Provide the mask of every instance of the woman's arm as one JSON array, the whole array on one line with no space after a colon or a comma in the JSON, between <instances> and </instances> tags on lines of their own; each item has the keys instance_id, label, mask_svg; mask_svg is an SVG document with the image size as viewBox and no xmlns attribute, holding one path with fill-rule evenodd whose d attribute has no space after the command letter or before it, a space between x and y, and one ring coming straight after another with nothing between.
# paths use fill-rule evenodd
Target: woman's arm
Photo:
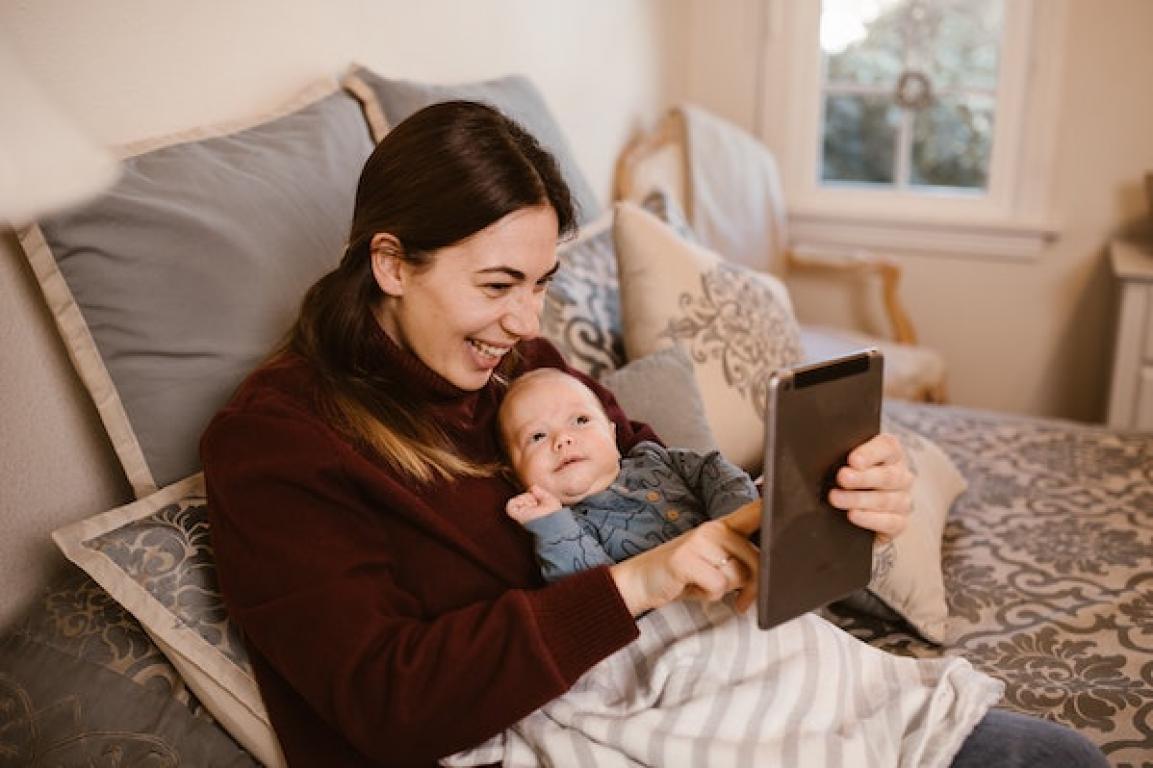
<instances>
[{"instance_id":1,"label":"woman's arm","mask_svg":"<svg viewBox=\"0 0 1153 768\"><path fill-rule=\"evenodd\" d=\"M216 420L205 437L204 451L212 532L221 587L232 618L243 631L249 648L276 678L260 680L262 689L283 692L267 700L275 726L317 716L362 754L383 763L423 763L482 742L567 690L586 669L636 637L636 628L607 569L598 568L542 588L514 588L496 564L464 554L444 516L425 506L405 483L373 485L380 470L300 411L269 409ZM296 734L280 733L288 744Z\"/></svg>"}]
</instances>

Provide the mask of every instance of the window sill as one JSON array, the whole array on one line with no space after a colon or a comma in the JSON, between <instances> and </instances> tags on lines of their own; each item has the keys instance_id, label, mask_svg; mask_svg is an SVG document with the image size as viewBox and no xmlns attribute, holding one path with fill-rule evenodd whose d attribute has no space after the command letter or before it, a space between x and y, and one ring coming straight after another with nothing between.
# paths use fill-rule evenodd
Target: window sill
<instances>
[{"instance_id":1,"label":"window sill","mask_svg":"<svg viewBox=\"0 0 1153 768\"><path fill-rule=\"evenodd\" d=\"M1033 261L1048 244L1056 240L1059 234L1056 228L1043 224L1020 222L942 221L872 218L866 219L832 214L789 211L790 239L798 250L835 251L860 248L920 253L945 256L1015 261Z\"/></svg>"}]
</instances>

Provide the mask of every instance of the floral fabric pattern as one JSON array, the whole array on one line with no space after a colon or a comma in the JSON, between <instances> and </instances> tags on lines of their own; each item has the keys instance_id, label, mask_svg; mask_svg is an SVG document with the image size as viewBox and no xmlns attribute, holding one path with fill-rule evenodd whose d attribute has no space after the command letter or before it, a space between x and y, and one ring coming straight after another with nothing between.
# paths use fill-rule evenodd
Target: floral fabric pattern
<instances>
[{"instance_id":1,"label":"floral fabric pattern","mask_svg":"<svg viewBox=\"0 0 1153 768\"><path fill-rule=\"evenodd\" d=\"M679 300L680 314L670 320L664 336L685 343L694 362L704 363L711 359L719 361L725 382L752 405L758 417L765 418L769 377L779 368L797 363L802 357L798 326L790 311L756 273L737 265L719 262L715 268L701 275L700 293L683 293Z\"/></svg>"},{"instance_id":2,"label":"floral fabric pattern","mask_svg":"<svg viewBox=\"0 0 1153 768\"><path fill-rule=\"evenodd\" d=\"M625 364L617 265L611 227L607 227L559 249L558 256L559 268L547 292L541 321L543 334L557 346L571 366L595 379L621 367Z\"/></svg>"},{"instance_id":3,"label":"floral fabric pattern","mask_svg":"<svg viewBox=\"0 0 1153 768\"><path fill-rule=\"evenodd\" d=\"M892 624L836 608L831 617L852 634L889 651L921 657L960 656L1007 684L1003 706L1072 726L1097 742L1116 766L1153 767L1153 435L1115 432L1061 421L1021 418L949 407L893 402L886 404L889 421L931 438L950 455L970 484L955 503L945 530L942 557L950 614L945 645L937 647Z\"/></svg>"}]
</instances>

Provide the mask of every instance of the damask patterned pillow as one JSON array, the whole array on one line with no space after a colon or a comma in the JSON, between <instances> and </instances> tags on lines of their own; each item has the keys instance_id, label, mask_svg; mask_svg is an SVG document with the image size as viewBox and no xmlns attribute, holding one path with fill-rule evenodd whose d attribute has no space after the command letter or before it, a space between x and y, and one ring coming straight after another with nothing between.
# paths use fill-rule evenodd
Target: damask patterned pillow
<instances>
[{"instance_id":1,"label":"damask patterned pillow","mask_svg":"<svg viewBox=\"0 0 1153 768\"><path fill-rule=\"evenodd\" d=\"M701 246L684 240L655 216L632 203L617 203L613 232L618 255L625 348L629 360L641 358L667 346L678 345L689 351L710 426L721 451L729 460L755 475L761 472L764 438L764 415L768 378L775 369L801 361L799 331L785 286L774 277L727 261Z\"/></svg>"},{"instance_id":2,"label":"damask patterned pillow","mask_svg":"<svg viewBox=\"0 0 1153 768\"><path fill-rule=\"evenodd\" d=\"M284 760L256 684L239 631L229 620L217 585L209 535L203 476L200 472L146 498L55 531L52 536L67 557L87 572L106 592L133 615L177 669L189 687L220 724L265 766L283 766Z\"/></svg>"},{"instance_id":3,"label":"damask patterned pillow","mask_svg":"<svg viewBox=\"0 0 1153 768\"><path fill-rule=\"evenodd\" d=\"M257 765L205 711L137 621L84 573L76 571L47 593L0 643L0 765L146 765L161 768L180 765L249 767Z\"/></svg>"},{"instance_id":4,"label":"damask patterned pillow","mask_svg":"<svg viewBox=\"0 0 1153 768\"><path fill-rule=\"evenodd\" d=\"M906 530L897 538L874 546L873 575L867 591L858 592L843 602L844 607L889 620L903 620L923 638L935 643L943 643L947 641L948 609L942 562L942 540L948 514L954 502L967 487L966 481L952 461L939 446L927 437L884 416L882 420L882 431L899 437L915 481L911 489L912 509Z\"/></svg>"},{"instance_id":5,"label":"damask patterned pillow","mask_svg":"<svg viewBox=\"0 0 1153 768\"><path fill-rule=\"evenodd\" d=\"M610 212L581 229L580 237L558 248L559 268L548 290L542 315L542 333L557 346L571 366L594 378L599 378L623 365L625 361L621 322L618 272L612 230L613 217Z\"/></svg>"}]
</instances>

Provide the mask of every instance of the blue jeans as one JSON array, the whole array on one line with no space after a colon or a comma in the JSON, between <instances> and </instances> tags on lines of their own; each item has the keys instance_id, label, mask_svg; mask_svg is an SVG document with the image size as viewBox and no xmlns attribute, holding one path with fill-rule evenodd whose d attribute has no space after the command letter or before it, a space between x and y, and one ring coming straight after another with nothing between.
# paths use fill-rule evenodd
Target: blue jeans
<instances>
[{"instance_id":1,"label":"blue jeans","mask_svg":"<svg viewBox=\"0 0 1153 768\"><path fill-rule=\"evenodd\" d=\"M1045 720L999 709L990 709L963 743L952 763L952 768L1050 768L1108 768L1109 764L1102 752L1089 740L1074 730Z\"/></svg>"}]
</instances>

